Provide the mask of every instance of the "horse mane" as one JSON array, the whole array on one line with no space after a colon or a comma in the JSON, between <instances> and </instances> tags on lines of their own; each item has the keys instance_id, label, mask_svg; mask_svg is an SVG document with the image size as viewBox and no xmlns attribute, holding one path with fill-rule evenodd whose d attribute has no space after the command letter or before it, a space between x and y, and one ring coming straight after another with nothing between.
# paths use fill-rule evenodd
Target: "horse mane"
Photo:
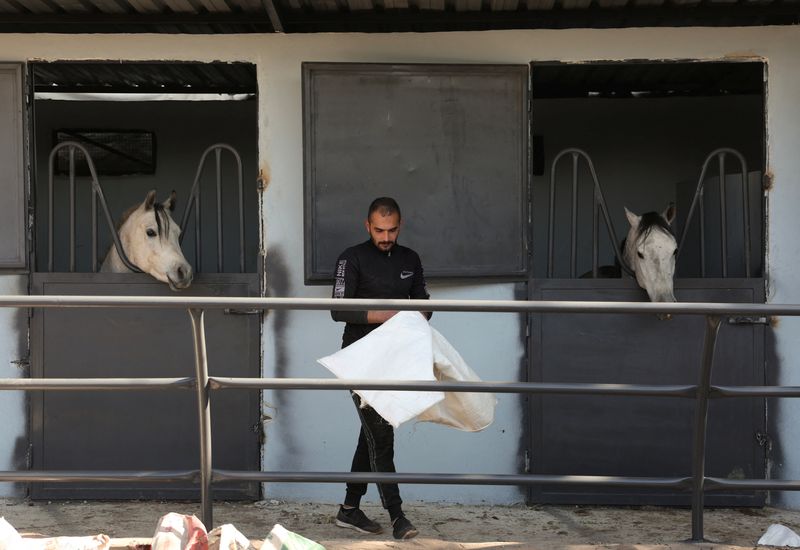
<instances>
[{"instance_id":1,"label":"horse mane","mask_svg":"<svg viewBox=\"0 0 800 550\"><path fill-rule=\"evenodd\" d=\"M660 213L656 212L648 212L643 214L642 214L640 222L638 226L636 235L637 241L645 238L655 229L659 229L665 232L674 238L675 236L673 229Z\"/></svg>"},{"instance_id":2,"label":"horse mane","mask_svg":"<svg viewBox=\"0 0 800 550\"><path fill-rule=\"evenodd\" d=\"M164 227L168 232L170 223L170 218L167 214L163 204L161 203L154 203L153 208L157 226L157 230L159 237L162 235L162 218L163 220ZM122 215L120 219L116 224L115 228L118 234L122 226L141 205L140 204L136 204L127 209Z\"/></svg>"}]
</instances>

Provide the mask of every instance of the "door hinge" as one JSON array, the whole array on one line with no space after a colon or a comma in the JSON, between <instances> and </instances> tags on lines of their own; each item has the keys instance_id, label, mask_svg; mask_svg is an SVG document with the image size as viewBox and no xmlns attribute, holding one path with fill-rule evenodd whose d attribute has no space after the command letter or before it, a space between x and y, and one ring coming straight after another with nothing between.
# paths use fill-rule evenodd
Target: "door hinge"
<instances>
[{"instance_id":1,"label":"door hinge","mask_svg":"<svg viewBox=\"0 0 800 550\"><path fill-rule=\"evenodd\" d=\"M530 454L529 450L525 450L524 455L524 473L529 474L531 470L530 467Z\"/></svg>"},{"instance_id":2,"label":"door hinge","mask_svg":"<svg viewBox=\"0 0 800 550\"><path fill-rule=\"evenodd\" d=\"M755 433L755 438L759 446L763 447L766 453L770 453L772 449L772 438L767 434L759 431Z\"/></svg>"},{"instance_id":3,"label":"door hinge","mask_svg":"<svg viewBox=\"0 0 800 550\"><path fill-rule=\"evenodd\" d=\"M728 318L728 324L733 325L765 325L769 324L769 317L760 316L734 316Z\"/></svg>"}]
</instances>

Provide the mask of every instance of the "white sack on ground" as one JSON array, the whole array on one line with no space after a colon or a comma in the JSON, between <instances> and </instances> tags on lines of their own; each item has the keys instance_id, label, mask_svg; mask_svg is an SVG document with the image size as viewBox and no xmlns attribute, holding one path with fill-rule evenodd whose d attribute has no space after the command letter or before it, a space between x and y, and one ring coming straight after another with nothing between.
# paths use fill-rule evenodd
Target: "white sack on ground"
<instances>
[{"instance_id":1,"label":"white sack on ground","mask_svg":"<svg viewBox=\"0 0 800 550\"><path fill-rule=\"evenodd\" d=\"M772 524L758 541L758 545L790 547L800 547L800 536L792 530L787 527L780 524Z\"/></svg>"},{"instance_id":2,"label":"white sack on ground","mask_svg":"<svg viewBox=\"0 0 800 550\"><path fill-rule=\"evenodd\" d=\"M21 536L14 527L0 516L0 550L108 550L110 546L110 538L103 534L92 536L70 537L65 536L59 537L47 537L37 536L29 538Z\"/></svg>"},{"instance_id":3,"label":"white sack on ground","mask_svg":"<svg viewBox=\"0 0 800 550\"><path fill-rule=\"evenodd\" d=\"M433 422L449 426L460 430L473 432L483 430L493 422L497 398L491 393L445 392L445 399L426 410L416 417L419 421ZM447 382L454 381L470 381L477 382L482 381L466 363L458 352L437 330L432 328L432 342L434 366L434 374L438 380Z\"/></svg>"},{"instance_id":4,"label":"white sack on ground","mask_svg":"<svg viewBox=\"0 0 800 550\"><path fill-rule=\"evenodd\" d=\"M468 381L481 381L447 340L428 324L423 315L417 312L399 312L388 321L363 338L336 353L317 360L340 379L415 380ZM487 393L384 391L380 390L355 390L365 402L396 428L402 423L415 417L422 421L435 422L468 431L480 431L492 423L496 401L494 394Z\"/></svg>"},{"instance_id":5,"label":"white sack on ground","mask_svg":"<svg viewBox=\"0 0 800 550\"><path fill-rule=\"evenodd\" d=\"M22 538L17 531L4 517L0 517L0 550L15 550L21 547L22 542Z\"/></svg>"},{"instance_id":6,"label":"white sack on ground","mask_svg":"<svg viewBox=\"0 0 800 550\"><path fill-rule=\"evenodd\" d=\"M197 517L171 512L161 517L158 522L151 546L152 550L208 550L208 536L205 526Z\"/></svg>"},{"instance_id":7,"label":"white sack on ground","mask_svg":"<svg viewBox=\"0 0 800 550\"><path fill-rule=\"evenodd\" d=\"M246 537L231 524L225 524L215 528L208 533L208 550L256 550L247 537Z\"/></svg>"},{"instance_id":8,"label":"white sack on ground","mask_svg":"<svg viewBox=\"0 0 800 550\"><path fill-rule=\"evenodd\" d=\"M400 312L365 337L331 355L317 360L340 379L407 380L434 381L431 327L420 312ZM412 418L445 398L444 392L429 392L374 390L354 390L358 395L387 421L396 428L402 423Z\"/></svg>"},{"instance_id":9,"label":"white sack on ground","mask_svg":"<svg viewBox=\"0 0 800 550\"><path fill-rule=\"evenodd\" d=\"M261 550L326 550L323 546L294 532L289 531L279 524L275 524L273 528L262 543Z\"/></svg>"},{"instance_id":10,"label":"white sack on ground","mask_svg":"<svg viewBox=\"0 0 800 550\"><path fill-rule=\"evenodd\" d=\"M15 549L17 550L108 550L110 547L110 538L106 535L101 535L77 537L62 537L34 538L28 539L23 537L23 544Z\"/></svg>"}]
</instances>

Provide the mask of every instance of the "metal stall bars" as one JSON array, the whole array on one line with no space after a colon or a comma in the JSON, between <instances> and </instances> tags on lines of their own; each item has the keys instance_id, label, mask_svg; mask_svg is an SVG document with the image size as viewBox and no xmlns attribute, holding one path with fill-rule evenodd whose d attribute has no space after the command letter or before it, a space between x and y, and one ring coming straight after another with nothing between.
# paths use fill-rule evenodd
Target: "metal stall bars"
<instances>
[{"instance_id":1,"label":"metal stall bars","mask_svg":"<svg viewBox=\"0 0 800 550\"><path fill-rule=\"evenodd\" d=\"M592 274L593 278L598 278L599 248L599 219L601 214L611 242L615 256L622 269L629 274L634 274L625 263L619 249L619 242L608 212L607 206L597 174L590 156L583 150L576 148L567 148L558 153L552 162L550 176L548 223L548 259L547 278L553 278L554 270L554 234L555 212L555 191L557 168L562 158L571 157L571 211L570 278L577 278L577 239L579 164L580 159L584 160L589 170L593 183L593 203L592 242Z\"/></svg>"},{"instance_id":2,"label":"metal stall bars","mask_svg":"<svg viewBox=\"0 0 800 550\"><path fill-rule=\"evenodd\" d=\"M266 378L225 378L209 377L203 321L204 309L247 308L267 310L328 310L332 308L357 310L374 309L415 310L418 306L407 300L342 300L308 298L122 297L96 296L0 296L0 307L52 308L75 307L179 308L189 310L193 326L196 378L80 379L0 379L0 390L71 390L196 389L201 470L181 471L0 471L0 481L163 481L192 480L201 482L202 520L208 527L213 526L212 483L239 480L267 482L376 482L509 485L542 484L636 487L692 491L692 541L703 541L703 496L706 491L742 490L800 490L800 481L707 478L704 471L708 400L718 398L763 397L800 397L800 387L715 386L710 384L716 343L722 317L739 315L764 316L773 315L800 316L800 305L697 303L669 303L483 300L432 300L425 304L430 311L473 311L480 312L652 314L659 313L701 315L706 318L699 382L693 385L662 385L563 383L398 381ZM285 472L262 472L215 470L211 467L210 395L214 390L235 389L314 389L321 390L366 389L423 390L577 395L641 396L695 399L691 478L514 474Z\"/></svg>"},{"instance_id":3,"label":"metal stall bars","mask_svg":"<svg viewBox=\"0 0 800 550\"><path fill-rule=\"evenodd\" d=\"M751 226L749 200L748 173L746 160L740 152L731 148L720 148L711 152L706 158L704 162L686 221L679 241L678 254L680 254L696 209L699 205L699 224L701 277L705 278L706 272L705 227L704 194L707 172L712 160L716 157L718 166L721 249L722 278L726 278L728 274L728 249L727 232L726 155L731 155L738 160L740 169L742 196L745 263L745 274L747 278L751 278L751 247L750 230Z\"/></svg>"},{"instance_id":4,"label":"metal stall bars","mask_svg":"<svg viewBox=\"0 0 800 550\"><path fill-rule=\"evenodd\" d=\"M215 170L217 246L217 273L224 272L223 250L224 252L222 213L222 152L227 151L232 154L236 164L238 189L239 270L240 274L245 272L244 234L243 185L243 173L241 157L236 149L226 143L218 143L208 147L202 154L197 169L186 207L181 222L181 242L186 232L189 218L193 209L195 213L195 262L196 272L201 272L202 268L201 253L202 249L201 218L201 191L200 180L209 154L213 151L215 156Z\"/></svg>"},{"instance_id":5,"label":"metal stall bars","mask_svg":"<svg viewBox=\"0 0 800 550\"><path fill-rule=\"evenodd\" d=\"M91 232L92 238L91 251L91 269L93 273L98 271L97 207L98 199L103 211L105 220L117 251L123 263L133 272L142 273L140 269L128 259L122 246L112 217L109 211L97 174L94 162L89 152L82 144L72 141L65 141L55 146L51 151L49 157L48 180L48 272L54 272L54 183L55 161L59 152L63 149L67 149L69 162L68 180L69 184L69 272L75 272L76 228L75 206L76 178L75 153L80 150L89 168L91 188Z\"/></svg>"}]
</instances>

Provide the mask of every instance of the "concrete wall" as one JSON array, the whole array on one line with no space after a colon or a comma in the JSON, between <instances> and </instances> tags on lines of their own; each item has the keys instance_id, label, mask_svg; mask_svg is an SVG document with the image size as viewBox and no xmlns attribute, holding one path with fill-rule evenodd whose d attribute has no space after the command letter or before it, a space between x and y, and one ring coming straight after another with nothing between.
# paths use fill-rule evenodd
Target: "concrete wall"
<instances>
[{"instance_id":1,"label":"concrete wall","mask_svg":"<svg viewBox=\"0 0 800 550\"><path fill-rule=\"evenodd\" d=\"M796 66L800 44L800 27L734 28L630 29L374 35L190 36L70 36L0 35L0 46L6 60L56 59L223 60L255 62L258 66L259 89L259 168L269 184L262 200L270 293L291 296L328 296L329 288L303 286L302 151L300 66L303 61L474 63L528 63L535 60L711 59L761 57L769 63L767 121L769 146L767 164L775 179L770 198L768 269L771 302L800 302L800 289L795 283L794 271L800 263L795 210L800 201L800 187L795 180L800 170L800 109L796 100L800 93L800 69ZM358 423L345 393L284 392L265 396L269 415L264 468L347 470ZM520 458L522 427L521 407L516 397L501 397L496 424L482 434L461 434L433 426L408 426L398 433L398 466L403 470L516 472ZM511 315L474 316L445 314L434 317L434 323L458 348L484 379L520 379L523 350L519 320ZM264 375L313 376L325 374L313 359L337 349L341 331L325 313L277 313L267 317L264 334ZM488 487L408 487L402 492L407 499L426 498L439 500L513 502L524 498L515 489ZM774 471L778 476L800 479L800 443L796 445L792 428L800 418L800 404L786 403L777 411L782 454ZM775 346L781 369L778 380L786 384L800 384L800 377L790 360L800 351L799 322L782 320L775 332ZM519 294L512 284L452 285L430 284L434 297L511 298ZM268 496L335 501L344 493L341 486L306 485L302 487L274 485L267 488ZM7 442L24 429L24 413L9 415L0 433ZM0 349L12 349L17 339L4 336ZM800 506L800 499L790 494L782 499L787 504Z\"/></svg>"}]
</instances>

